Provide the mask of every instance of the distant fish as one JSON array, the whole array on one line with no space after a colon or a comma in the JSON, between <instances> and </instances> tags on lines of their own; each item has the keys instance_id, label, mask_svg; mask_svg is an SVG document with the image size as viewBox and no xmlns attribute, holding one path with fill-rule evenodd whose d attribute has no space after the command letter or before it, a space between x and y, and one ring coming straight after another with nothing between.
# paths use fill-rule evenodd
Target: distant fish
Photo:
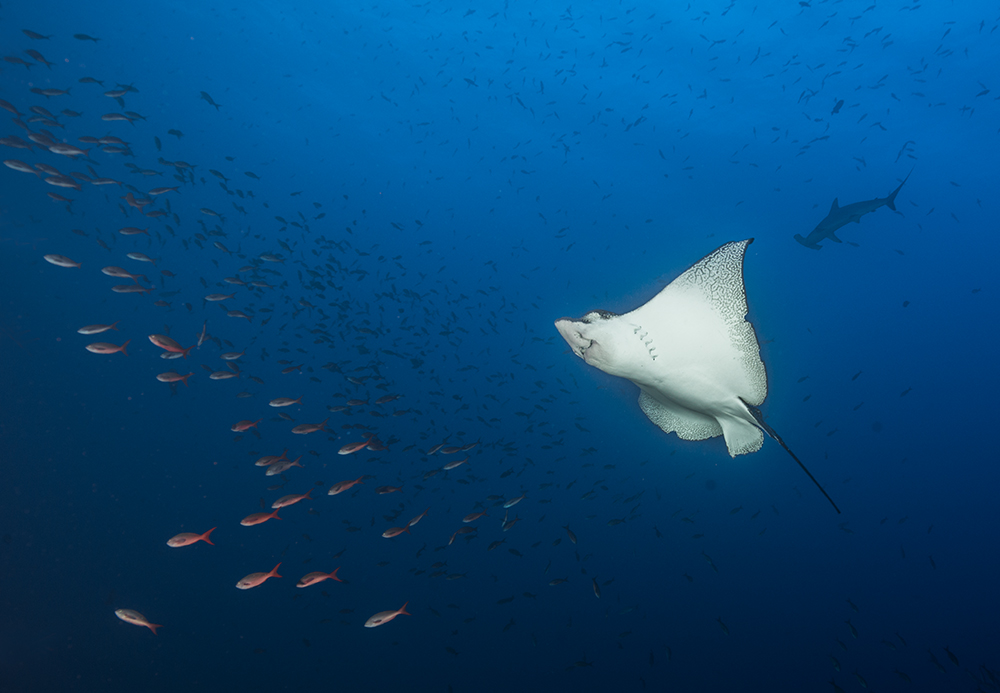
<instances>
[{"instance_id":1,"label":"distant fish","mask_svg":"<svg viewBox=\"0 0 1000 693\"><path fill-rule=\"evenodd\" d=\"M345 582L336 575L340 568L339 567L330 573L316 572L312 572L306 575L299 580L296 586L299 588L307 587L324 581L330 579L340 582Z\"/></svg>"},{"instance_id":2,"label":"distant fish","mask_svg":"<svg viewBox=\"0 0 1000 693\"><path fill-rule=\"evenodd\" d=\"M908 179L909 173L902 183L889 195L885 198L876 198L871 200L853 203L840 207L835 197L828 214L814 229L807 237L803 237L799 234L795 234L794 239L804 246L813 249L822 249L818 242L828 239L838 243L843 241L835 235L837 230L851 222L859 223L863 216L885 206L892 210L897 211L894 202L897 195Z\"/></svg>"},{"instance_id":3,"label":"distant fish","mask_svg":"<svg viewBox=\"0 0 1000 693\"><path fill-rule=\"evenodd\" d=\"M89 325L78 329L77 333L87 335L98 334L110 330L118 331L116 325L121 321L116 321L109 325L99 324Z\"/></svg>"},{"instance_id":4,"label":"distant fish","mask_svg":"<svg viewBox=\"0 0 1000 693\"><path fill-rule=\"evenodd\" d=\"M379 626L389 622L399 615L411 615L405 610L408 603L407 601L400 609L393 611L386 611L380 612L374 615L367 620L364 625L367 628L371 628Z\"/></svg>"},{"instance_id":5,"label":"distant fish","mask_svg":"<svg viewBox=\"0 0 1000 693\"><path fill-rule=\"evenodd\" d=\"M259 572L250 574L241 579L236 585L237 588L243 590L254 588L262 584L268 579L272 577L282 577L276 571L280 567L281 563L279 563L268 573Z\"/></svg>"},{"instance_id":6,"label":"distant fish","mask_svg":"<svg viewBox=\"0 0 1000 693\"><path fill-rule=\"evenodd\" d=\"M120 346L108 343L100 342L90 344L85 347L89 352L105 355L120 352L127 356L128 356L126 349L131 340L129 340Z\"/></svg>"},{"instance_id":7,"label":"distant fish","mask_svg":"<svg viewBox=\"0 0 1000 693\"><path fill-rule=\"evenodd\" d=\"M69 268L77 268L81 267L81 263L76 262L67 257L56 254L48 254L43 257L44 259L51 264L62 267Z\"/></svg>"},{"instance_id":8,"label":"distant fish","mask_svg":"<svg viewBox=\"0 0 1000 693\"><path fill-rule=\"evenodd\" d=\"M215 102L209 94L204 91L200 92L201 99L205 101L212 106L214 106L218 110L221 106Z\"/></svg>"},{"instance_id":9,"label":"distant fish","mask_svg":"<svg viewBox=\"0 0 1000 693\"><path fill-rule=\"evenodd\" d=\"M168 546L175 548L191 545L200 541L205 541L206 543L214 545L209 539L209 535L217 528L215 526L203 534L191 533L187 532L178 534L167 541Z\"/></svg>"},{"instance_id":10,"label":"distant fish","mask_svg":"<svg viewBox=\"0 0 1000 693\"><path fill-rule=\"evenodd\" d=\"M158 628L163 626L159 624L154 624L148 621L145 616L136 611L129 609L117 609L114 614L121 620L134 625L148 627L155 635Z\"/></svg>"}]
</instances>

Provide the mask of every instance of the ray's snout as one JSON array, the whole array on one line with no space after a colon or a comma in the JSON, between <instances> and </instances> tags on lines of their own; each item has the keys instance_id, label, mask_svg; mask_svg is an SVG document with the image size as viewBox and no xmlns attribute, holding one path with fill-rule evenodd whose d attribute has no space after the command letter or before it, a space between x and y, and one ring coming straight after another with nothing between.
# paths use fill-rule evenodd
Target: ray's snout
<instances>
[{"instance_id":1,"label":"ray's snout","mask_svg":"<svg viewBox=\"0 0 1000 693\"><path fill-rule=\"evenodd\" d=\"M574 353L582 358L586 348L590 346L591 340L585 338L579 331L579 323L569 318L562 318L554 322L556 328L564 339L569 345Z\"/></svg>"}]
</instances>

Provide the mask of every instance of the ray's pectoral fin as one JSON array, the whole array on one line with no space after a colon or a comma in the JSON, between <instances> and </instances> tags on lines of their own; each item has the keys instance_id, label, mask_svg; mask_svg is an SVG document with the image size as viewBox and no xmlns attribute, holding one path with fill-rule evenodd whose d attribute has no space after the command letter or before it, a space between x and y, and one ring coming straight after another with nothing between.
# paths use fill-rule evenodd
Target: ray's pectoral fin
<instances>
[{"instance_id":1,"label":"ray's pectoral fin","mask_svg":"<svg viewBox=\"0 0 1000 693\"><path fill-rule=\"evenodd\" d=\"M720 416L718 420L723 432L728 451L731 457L744 454L749 454L760 450L763 445L764 436L760 428L745 420L734 416Z\"/></svg>"},{"instance_id":2,"label":"ray's pectoral fin","mask_svg":"<svg viewBox=\"0 0 1000 693\"><path fill-rule=\"evenodd\" d=\"M747 401L740 399L759 426L787 452L805 472L834 508L839 515L841 512L836 504L812 474L790 449L774 429L765 422L762 414L759 408L746 402Z\"/></svg>"},{"instance_id":3,"label":"ray's pectoral fin","mask_svg":"<svg viewBox=\"0 0 1000 693\"><path fill-rule=\"evenodd\" d=\"M723 430L713 417L688 409L669 400L664 402L650 394L640 384L639 406L649 419L666 433L675 432L682 440L697 441L708 439L722 434Z\"/></svg>"}]
</instances>

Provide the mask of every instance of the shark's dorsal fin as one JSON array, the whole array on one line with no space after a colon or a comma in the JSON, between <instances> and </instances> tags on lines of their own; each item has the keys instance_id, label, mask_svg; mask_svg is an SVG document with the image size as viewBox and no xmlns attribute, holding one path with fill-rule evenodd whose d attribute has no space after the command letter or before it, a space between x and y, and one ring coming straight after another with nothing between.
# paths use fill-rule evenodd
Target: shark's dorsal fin
<instances>
[{"instance_id":1,"label":"shark's dorsal fin","mask_svg":"<svg viewBox=\"0 0 1000 693\"><path fill-rule=\"evenodd\" d=\"M838 198L834 198L830 210L831 213L839 209L838 200Z\"/></svg>"}]
</instances>

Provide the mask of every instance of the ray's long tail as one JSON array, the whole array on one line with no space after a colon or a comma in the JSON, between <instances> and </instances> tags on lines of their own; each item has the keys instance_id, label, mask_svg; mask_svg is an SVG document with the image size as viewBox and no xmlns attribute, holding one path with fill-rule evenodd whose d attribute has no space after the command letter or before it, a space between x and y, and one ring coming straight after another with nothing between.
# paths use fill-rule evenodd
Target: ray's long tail
<instances>
[{"instance_id":1,"label":"ray's long tail","mask_svg":"<svg viewBox=\"0 0 1000 693\"><path fill-rule=\"evenodd\" d=\"M834 508L839 515L841 512L836 504L825 490L807 468L797 457L785 443L774 429L765 422L760 409L742 400L741 400L762 430L764 431L782 447L796 462L805 472Z\"/></svg>"}]
</instances>

